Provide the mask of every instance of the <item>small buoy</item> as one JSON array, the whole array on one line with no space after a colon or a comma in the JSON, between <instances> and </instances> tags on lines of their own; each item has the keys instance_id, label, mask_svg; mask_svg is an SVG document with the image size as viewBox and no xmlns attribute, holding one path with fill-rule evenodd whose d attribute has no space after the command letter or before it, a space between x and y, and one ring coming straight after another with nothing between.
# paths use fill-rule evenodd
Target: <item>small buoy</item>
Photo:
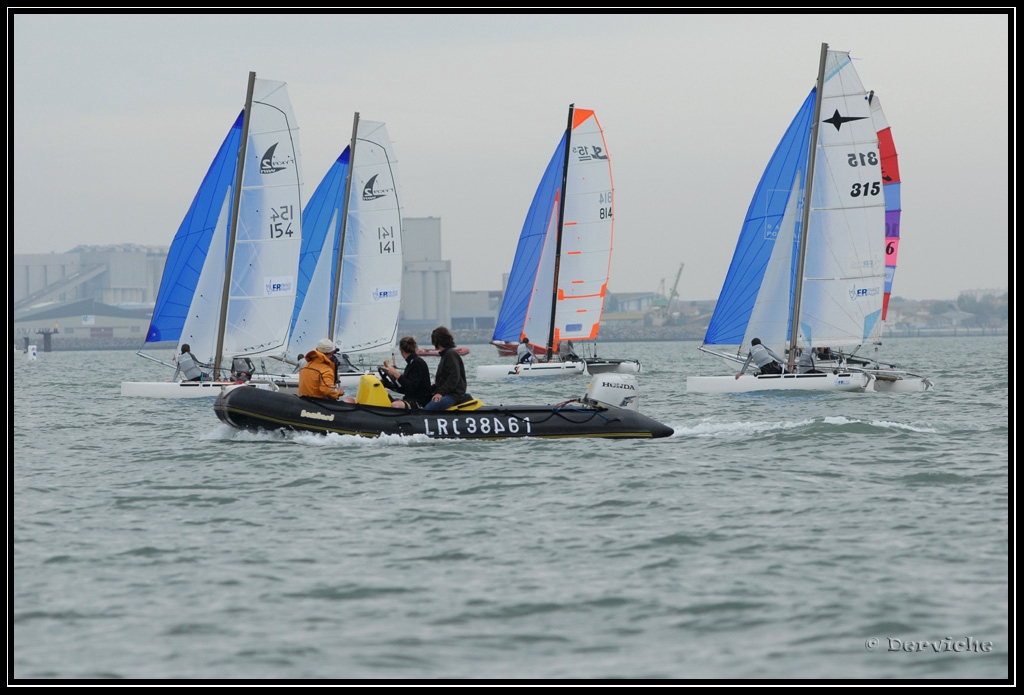
<instances>
[{"instance_id":1,"label":"small buoy","mask_svg":"<svg viewBox=\"0 0 1024 695\"><path fill-rule=\"evenodd\" d=\"M28 345L28 360L33 361L37 359L37 345Z\"/></svg>"}]
</instances>

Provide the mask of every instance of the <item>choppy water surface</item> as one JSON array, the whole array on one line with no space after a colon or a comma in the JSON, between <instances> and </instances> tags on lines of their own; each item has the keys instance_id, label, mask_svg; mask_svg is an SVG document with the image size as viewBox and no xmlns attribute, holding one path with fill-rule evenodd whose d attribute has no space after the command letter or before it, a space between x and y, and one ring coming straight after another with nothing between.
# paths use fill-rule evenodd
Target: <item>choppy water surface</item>
<instances>
[{"instance_id":1,"label":"choppy water surface","mask_svg":"<svg viewBox=\"0 0 1024 695\"><path fill-rule=\"evenodd\" d=\"M685 376L716 369L693 343L611 343L600 346L603 356L642 358L641 410L675 428L674 437L656 441L518 440L483 442L240 433L220 424L207 400L122 399L120 381L166 378L170 372L129 352L56 352L14 356L12 665L14 679L307 679L508 679L779 678L1004 679L1008 677L1009 519L1008 340L996 337L888 340L882 356L936 377L937 389L925 394L706 395L685 393ZM525 385L473 380L474 366L498 361L492 346L472 345L466 360L472 393L488 402L551 403L584 395L585 376Z\"/></svg>"}]
</instances>

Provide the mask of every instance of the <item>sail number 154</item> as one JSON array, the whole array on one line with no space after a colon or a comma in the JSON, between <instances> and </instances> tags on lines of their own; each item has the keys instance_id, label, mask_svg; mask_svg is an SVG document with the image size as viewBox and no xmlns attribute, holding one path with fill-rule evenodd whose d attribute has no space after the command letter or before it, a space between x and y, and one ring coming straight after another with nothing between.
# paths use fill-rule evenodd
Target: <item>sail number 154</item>
<instances>
[{"instance_id":1,"label":"sail number 154","mask_svg":"<svg viewBox=\"0 0 1024 695\"><path fill-rule=\"evenodd\" d=\"M269 228L270 230L270 237L274 239L286 236L291 237L294 233L292 229L292 222L294 218L292 205L283 205L279 207L271 208Z\"/></svg>"}]
</instances>

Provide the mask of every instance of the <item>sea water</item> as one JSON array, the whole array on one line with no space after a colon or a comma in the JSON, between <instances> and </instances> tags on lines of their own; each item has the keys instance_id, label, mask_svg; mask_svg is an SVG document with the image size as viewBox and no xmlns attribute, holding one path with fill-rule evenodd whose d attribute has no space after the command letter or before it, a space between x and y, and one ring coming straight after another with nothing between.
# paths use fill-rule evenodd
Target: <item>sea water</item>
<instances>
[{"instance_id":1,"label":"sea water","mask_svg":"<svg viewBox=\"0 0 1024 695\"><path fill-rule=\"evenodd\" d=\"M9 483L10 671L13 679L518 679L1008 679L1010 664L1008 338L890 339L878 355L935 378L934 392L906 394L690 394L684 389L687 374L728 372L690 342L602 344L600 356L642 359L640 409L676 429L664 440L542 440L468 441L242 433L219 423L210 400L122 399L120 381L169 378L171 371L128 352L55 352L13 356L13 461ZM489 403L555 403L585 394L586 376L539 383L480 382L474 366L501 361L490 345L472 345L465 359L472 394Z\"/></svg>"}]
</instances>

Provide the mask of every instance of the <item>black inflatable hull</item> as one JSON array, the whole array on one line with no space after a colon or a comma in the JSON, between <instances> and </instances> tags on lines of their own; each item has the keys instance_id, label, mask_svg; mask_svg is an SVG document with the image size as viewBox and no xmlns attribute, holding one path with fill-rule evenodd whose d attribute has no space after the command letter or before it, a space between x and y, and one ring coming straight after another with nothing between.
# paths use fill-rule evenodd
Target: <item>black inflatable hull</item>
<instances>
[{"instance_id":1,"label":"black inflatable hull","mask_svg":"<svg viewBox=\"0 0 1024 695\"><path fill-rule=\"evenodd\" d=\"M671 436L673 429L635 411L609 407L592 407L581 404L521 406L485 406L469 411L411 411L394 408L306 399L294 395L253 388L240 388L221 393L213 406L220 421L239 429L250 430L288 430L376 437L382 435L421 435L442 439L500 439L514 437L564 438L657 438Z\"/></svg>"}]
</instances>

